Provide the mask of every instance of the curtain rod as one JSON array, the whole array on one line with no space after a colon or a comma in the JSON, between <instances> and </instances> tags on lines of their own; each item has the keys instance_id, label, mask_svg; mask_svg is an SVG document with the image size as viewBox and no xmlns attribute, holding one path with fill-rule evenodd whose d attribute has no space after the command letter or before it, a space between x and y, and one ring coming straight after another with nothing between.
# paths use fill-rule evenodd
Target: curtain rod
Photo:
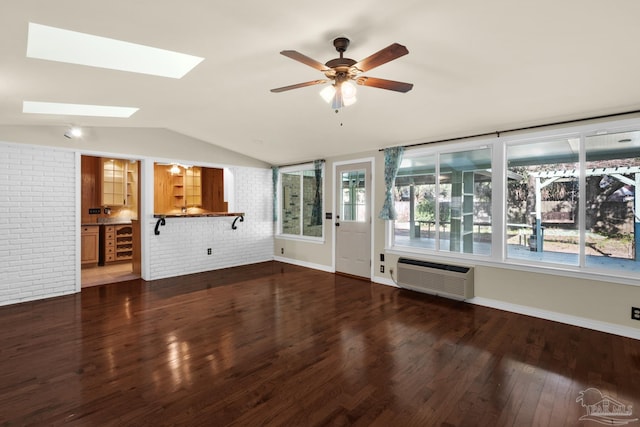
<instances>
[{"instance_id":1,"label":"curtain rod","mask_svg":"<svg viewBox=\"0 0 640 427\"><path fill-rule=\"evenodd\" d=\"M302 165L310 163L312 163L316 160L312 160L310 161L295 163L280 165L274 165L271 167L276 167L280 168L293 166ZM325 163L325 159L317 159L323 163Z\"/></svg>"},{"instance_id":2,"label":"curtain rod","mask_svg":"<svg viewBox=\"0 0 640 427\"><path fill-rule=\"evenodd\" d=\"M499 138L501 134L505 133L529 130L552 126L567 124L600 119L609 118L626 115L640 113L640 109L631 111L588 117L555 122L545 124L535 125L525 127L515 128L478 134L452 138L412 144L401 146L407 148L438 143L441 143L488 136L494 135ZM379 151L384 151L384 149L379 149Z\"/></svg>"}]
</instances>

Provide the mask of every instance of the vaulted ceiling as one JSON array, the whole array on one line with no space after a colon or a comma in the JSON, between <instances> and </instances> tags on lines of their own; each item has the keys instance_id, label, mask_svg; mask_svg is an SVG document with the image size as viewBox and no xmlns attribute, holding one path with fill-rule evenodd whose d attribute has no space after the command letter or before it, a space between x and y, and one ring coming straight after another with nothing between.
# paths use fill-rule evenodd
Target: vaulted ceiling
<instances>
[{"instance_id":1,"label":"vaulted ceiling","mask_svg":"<svg viewBox=\"0 0 640 427\"><path fill-rule=\"evenodd\" d=\"M205 0L113 0L100 2L83 0L3 0L0 15L0 125L43 126L75 124L86 127L165 128L275 164L281 164L368 151L386 147L623 111L640 109L640 56L636 53L640 32L640 2L629 0L610 2L587 0L543 1L388 1L378 0L325 3L289 0L220 2ZM29 58L25 57L29 22L117 39L203 57L203 61L180 80ZM358 102L336 114L319 96L320 85L272 94L269 89L322 78L321 72L278 54L282 50L295 50L323 63L338 56L331 43L339 35L352 39L345 56L359 60L395 42L405 45L411 53L364 74L371 76L414 83L414 89L405 94L358 85ZM39 101L139 107L139 111L127 119L28 114L22 113L22 101Z\"/></svg>"}]
</instances>

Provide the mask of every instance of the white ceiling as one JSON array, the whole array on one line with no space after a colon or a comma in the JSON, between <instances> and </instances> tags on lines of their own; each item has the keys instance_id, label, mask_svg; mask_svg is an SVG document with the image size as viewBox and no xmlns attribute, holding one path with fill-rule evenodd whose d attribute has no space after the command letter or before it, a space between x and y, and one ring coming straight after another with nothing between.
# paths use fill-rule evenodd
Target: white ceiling
<instances>
[{"instance_id":1,"label":"white ceiling","mask_svg":"<svg viewBox=\"0 0 640 427\"><path fill-rule=\"evenodd\" d=\"M286 0L221 2L208 0L100 0L3 0L0 15L0 125L42 126L75 124L87 127L165 128L275 164L283 164L368 151L385 147L638 109L640 105L640 57L638 53L640 4L637 0L483 1L368 0L331 3ZM28 22L67 29L195 55L206 59L180 80L25 58ZM348 36L352 43L345 56L360 60L396 41L408 47L410 54L368 72L363 75L414 83L413 90L405 94L359 85L358 103L337 114L318 96L321 85L275 94L269 89L324 77L319 71L278 54L282 49L296 50L323 63L337 56L331 41L338 36ZM140 107L130 119L51 116L21 113L23 100Z\"/></svg>"}]
</instances>

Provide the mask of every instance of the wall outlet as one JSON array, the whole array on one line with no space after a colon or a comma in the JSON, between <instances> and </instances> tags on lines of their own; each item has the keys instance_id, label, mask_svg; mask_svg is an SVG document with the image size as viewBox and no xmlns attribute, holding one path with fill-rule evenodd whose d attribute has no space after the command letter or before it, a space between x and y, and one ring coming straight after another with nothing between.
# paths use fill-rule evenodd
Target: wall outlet
<instances>
[{"instance_id":1,"label":"wall outlet","mask_svg":"<svg viewBox=\"0 0 640 427\"><path fill-rule=\"evenodd\" d=\"M284 254L284 248L281 248L281 254Z\"/></svg>"},{"instance_id":2,"label":"wall outlet","mask_svg":"<svg viewBox=\"0 0 640 427\"><path fill-rule=\"evenodd\" d=\"M207 255L212 255L212 248L208 248L207 251Z\"/></svg>"},{"instance_id":3,"label":"wall outlet","mask_svg":"<svg viewBox=\"0 0 640 427\"><path fill-rule=\"evenodd\" d=\"M385 272L385 267L384 265L380 265L380 272L383 273Z\"/></svg>"},{"instance_id":4,"label":"wall outlet","mask_svg":"<svg viewBox=\"0 0 640 427\"><path fill-rule=\"evenodd\" d=\"M380 262L384 262L385 260L385 256L382 252L380 255Z\"/></svg>"},{"instance_id":5,"label":"wall outlet","mask_svg":"<svg viewBox=\"0 0 640 427\"><path fill-rule=\"evenodd\" d=\"M640 308L638 307L631 307L631 319L640 321Z\"/></svg>"}]
</instances>

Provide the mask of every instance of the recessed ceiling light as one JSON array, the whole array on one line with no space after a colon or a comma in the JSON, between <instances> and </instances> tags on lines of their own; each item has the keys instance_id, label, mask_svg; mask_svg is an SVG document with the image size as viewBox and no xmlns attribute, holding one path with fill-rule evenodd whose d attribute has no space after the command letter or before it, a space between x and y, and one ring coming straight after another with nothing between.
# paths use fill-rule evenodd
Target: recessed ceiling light
<instances>
[{"instance_id":1,"label":"recessed ceiling light","mask_svg":"<svg viewBox=\"0 0 640 427\"><path fill-rule=\"evenodd\" d=\"M62 29L33 23L29 23L27 53L27 57L90 66L152 75L175 78L181 78L201 62L204 58L99 36Z\"/></svg>"},{"instance_id":2,"label":"recessed ceiling light","mask_svg":"<svg viewBox=\"0 0 640 427\"><path fill-rule=\"evenodd\" d=\"M138 108L132 107L107 106L97 105L75 104L47 102L23 101L23 113L63 115L88 116L105 117L128 118L138 110Z\"/></svg>"},{"instance_id":3,"label":"recessed ceiling light","mask_svg":"<svg viewBox=\"0 0 640 427\"><path fill-rule=\"evenodd\" d=\"M78 127L73 126L68 129L64 134L65 137L71 139L76 138L80 138L82 135L82 129Z\"/></svg>"}]
</instances>

